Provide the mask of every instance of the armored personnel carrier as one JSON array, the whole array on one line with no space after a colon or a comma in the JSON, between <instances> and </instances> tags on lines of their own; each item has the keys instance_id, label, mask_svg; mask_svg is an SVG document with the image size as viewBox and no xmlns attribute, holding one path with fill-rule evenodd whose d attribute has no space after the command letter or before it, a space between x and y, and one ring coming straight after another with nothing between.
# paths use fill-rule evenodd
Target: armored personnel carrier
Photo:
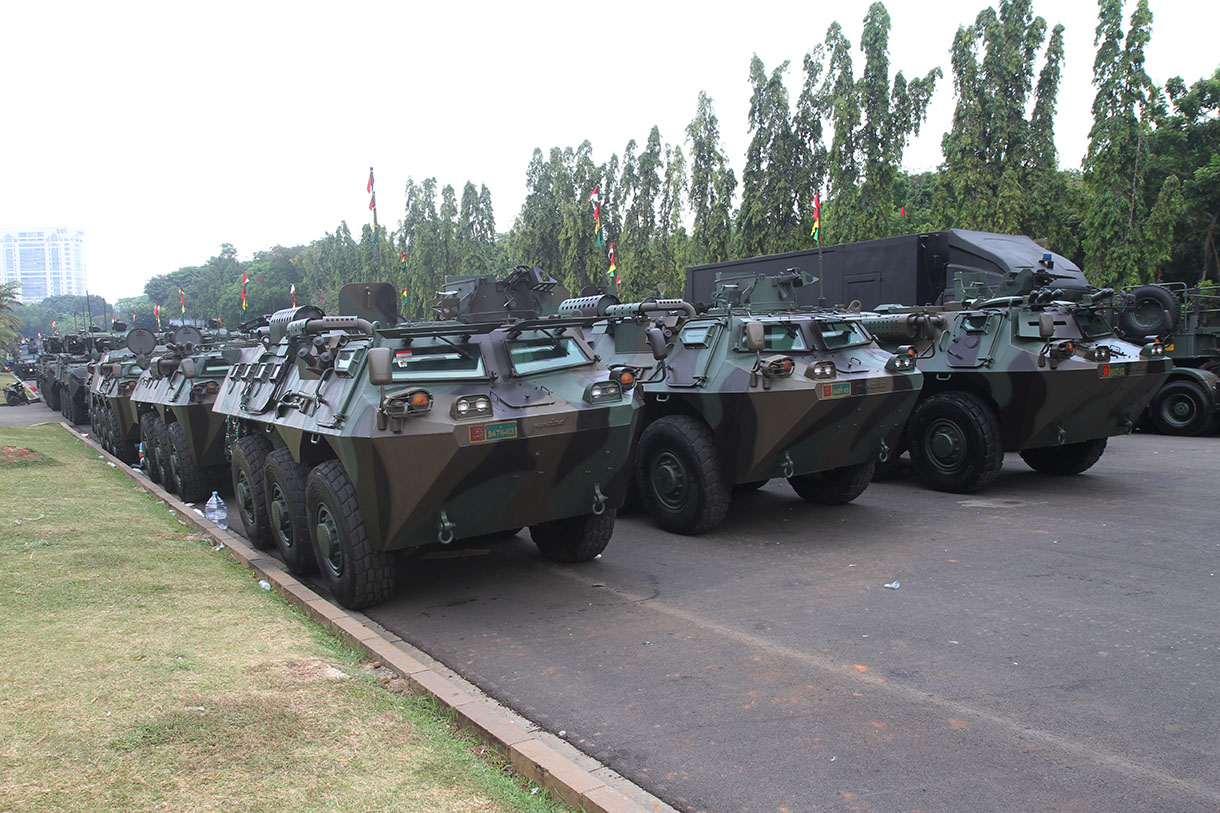
<instances>
[{"instance_id":1,"label":"armored personnel carrier","mask_svg":"<svg viewBox=\"0 0 1220 813\"><path fill-rule=\"evenodd\" d=\"M1111 323L1121 336L1140 344L1154 338L1162 341L1166 355L1174 362L1174 369L1153 398L1149 408L1148 421L1156 430L1164 434L1187 436L1200 435L1220 428L1220 288L1189 288L1181 282L1140 286L1120 292L1112 309L1108 313Z\"/></svg>"},{"instance_id":2,"label":"armored personnel carrier","mask_svg":"<svg viewBox=\"0 0 1220 813\"><path fill-rule=\"evenodd\" d=\"M147 329L136 327L121 336L121 343L112 349L104 349L94 367L90 385L90 420L94 433L105 449L127 464L138 462L138 445L140 441L140 424L136 404L131 401L131 396L140 377L147 368L157 345L156 336ZM116 323L116 331L126 327Z\"/></svg>"},{"instance_id":3,"label":"armored personnel carrier","mask_svg":"<svg viewBox=\"0 0 1220 813\"><path fill-rule=\"evenodd\" d=\"M153 355L129 395L137 410L148 475L187 502L199 502L210 494L210 476L228 466L225 438L225 417L213 412L212 406L229 370L230 360L241 347L257 344L252 338L236 338L221 328L209 328L205 332L188 324L174 330L163 352Z\"/></svg>"},{"instance_id":4,"label":"armored personnel carrier","mask_svg":"<svg viewBox=\"0 0 1220 813\"><path fill-rule=\"evenodd\" d=\"M63 351L57 355L49 373L50 385L55 391L56 407L64 418L74 424L83 424L88 421L89 407L89 382L92 372L90 368L94 338L92 332L65 336L63 342Z\"/></svg>"},{"instance_id":5,"label":"armored personnel carrier","mask_svg":"<svg viewBox=\"0 0 1220 813\"><path fill-rule=\"evenodd\" d=\"M60 336L50 336L43 339L41 350L36 359L35 374L37 389L47 407L55 411L59 409L58 389L54 386L54 369L59 354L63 352L63 343Z\"/></svg>"},{"instance_id":6,"label":"armored personnel carrier","mask_svg":"<svg viewBox=\"0 0 1220 813\"><path fill-rule=\"evenodd\" d=\"M963 494L984 488L997 477L1006 451L1016 451L1033 470L1055 474L1077 474L1093 466L1103 454L1110 436L1129 433L1172 367L1159 342L1136 345L1116 337L1103 314L1113 291L1085 288L1058 288L1048 259L1043 267L1011 271L994 292L986 279L963 272L957 276L955 300L932 306L881 306L861 319L887 348L912 343L925 384L903 436L914 469L929 487Z\"/></svg>"},{"instance_id":7,"label":"armored personnel carrier","mask_svg":"<svg viewBox=\"0 0 1220 813\"><path fill-rule=\"evenodd\" d=\"M590 296L563 303L561 313L593 312L606 318L589 331L592 347L615 368L638 376L644 395L644 425L635 456L634 475L642 502L658 526L675 533L698 534L717 526L727 514L732 490L758 487L771 478L784 477L802 499L823 504L844 504L856 498L870 483L876 458L891 455L923 381L909 352L882 351L856 315L796 305L796 292L806 281L798 272L774 276L743 274L719 276L713 306L702 314L683 300L651 300L617 305L611 296Z\"/></svg>"},{"instance_id":8,"label":"armored personnel carrier","mask_svg":"<svg viewBox=\"0 0 1220 813\"><path fill-rule=\"evenodd\" d=\"M262 327L263 343L240 350L220 387L213 410L227 417L233 485L241 521L255 547L276 546L292 573L320 570L322 578L343 606L358 609L384 600L394 592L399 553L486 535L513 534L526 525L543 556L566 563L592 559L606 547L629 482L627 465L639 407L628 384L613 378L582 337L585 320L537 315L539 301L553 299L556 284L537 269L519 269L504 280L470 278L442 298L443 322L401 323L394 288L382 283L345 285L340 294L340 315L327 316L313 305L279 311Z\"/></svg>"}]
</instances>

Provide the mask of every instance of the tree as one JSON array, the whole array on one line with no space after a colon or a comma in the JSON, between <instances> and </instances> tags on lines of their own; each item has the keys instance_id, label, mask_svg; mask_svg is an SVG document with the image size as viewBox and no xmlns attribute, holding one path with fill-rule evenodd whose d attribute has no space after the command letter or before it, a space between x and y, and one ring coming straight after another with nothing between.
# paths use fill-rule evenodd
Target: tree
<instances>
[{"instance_id":1,"label":"tree","mask_svg":"<svg viewBox=\"0 0 1220 813\"><path fill-rule=\"evenodd\" d=\"M0 284L0 350L15 350L18 332L23 327L24 323L17 310L22 307L17 298L17 281Z\"/></svg>"},{"instance_id":2,"label":"tree","mask_svg":"<svg viewBox=\"0 0 1220 813\"><path fill-rule=\"evenodd\" d=\"M686 128L690 152L689 204L693 221L689 259L692 264L719 262L729 259L729 248L732 237L732 198L736 185L736 179L721 146L718 121L712 107L712 102L705 92L700 92L695 117Z\"/></svg>"},{"instance_id":3,"label":"tree","mask_svg":"<svg viewBox=\"0 0 1220 813\"><path fill-rule=\"evenodd\" d=\"M1162 234L1152 243L1147 238L1149 207L1144 197L1152 192L1147 187L1151 122L1159 102L1159 91L1144 71L1144 48L1150 37L1152 17L1146 0L1138 0L1124 41L1122 29L1122 0L1101 0L1095 42L1098 47L1094 65L1094 81L1097 91L1093 105L1094 122L1084 166L1085 204L1084 229L1085 272L1095 285L1122 286L1151 281L1165 254ZM1163 200L1157 190L1162 209L1156 220L1162 227L1176 219L1176 212L1169 211L1178 203L1171 188Z\"/></svg>"}]
</instances>

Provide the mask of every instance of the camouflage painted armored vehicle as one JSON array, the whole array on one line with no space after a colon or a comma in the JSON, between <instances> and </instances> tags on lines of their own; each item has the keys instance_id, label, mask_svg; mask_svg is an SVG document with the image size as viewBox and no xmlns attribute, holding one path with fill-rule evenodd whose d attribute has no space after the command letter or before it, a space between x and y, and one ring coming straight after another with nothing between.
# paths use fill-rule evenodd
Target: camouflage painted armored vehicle
<instances>
[{"instance_id":1,"label":"camouflage painted armored vehicle","mask_svg":"<svg viewBox=\"0 0 1220 813\"><path fill-rule=\"evenodd\" d=\"M139 417L140 438L144 445L146 469L151 479L160 482L187 502L200 502L211 492L211 476L228 466L224 416L213 412L212 406L228 372L231 359L241 346L255 344L253 339L234 338L224 329L209 329L205 331L187 324L174 330L163 352L153 355L129 396Z\"/></svg>"},{"instance_id":2,"label":"camouflage painted armored vehicle","mask_svg":"<svg viewBox=\"0 0 1220 813\"><path fill-rule=\"evenodd\" d=\"M727 513L732 490L758 487L771 478L784 477L805 501L839 505L855 499L870 483L875 460L893 451L923 380L910 354L882 351L856 315L795 305L795 291L806 282L799 273L777 276L721 275L712 308L701 314L683 300L652 300L619 306L612 297L588 297L564 303L560 312L596 312L608 318L589 332L594 349L615 368L637 372L644 395L644 425L635 455L634 474L641 500L659 526L675 533L698 534L718 525Z\"/></svg>"},{"instance_id":3,"label":"camouflage painted armored vehicle","mask_svg":"<svg viewBox=\"0 0 1220 813\"><path fill-rule=\"evenodd\" d=\"M63 352L58 355L49 373L51 379L49 383L54 390L57 408L64 418L74 424L83 424L88 421L89 407L89 383L92 373L90 366L93 361L92 352L95 337L90 333L67 335L63 340Z\"/></svg>"},{"instance_id":4,"label":"camouflage painted armored vehicle","mask_svg":"<svg viewBox=\"0 0 1220 813\"><path fill-rule=\"evenodd\" d=\"M887 348L912 342L924 380L924 389L907 425L903 440L914 469L930 487L965 494L985 487L997 477L1005 451L1016 451L1033 470L1056 474L1076 474L1093 466L1105 451L1108 436L1130 432L1171 367L1158 342L1136 345L1115 337L1102 311L1113 292L1079 287L1050 288L1062 279L1045 268L1010 271L995 293L984 278L960 273L956 284L957 300L930 307L882 306L862 320Z\"/></svg>"},{"instance_id":5,"label":"camouflage painted armored vehicle","mask_svg":"<svg viewBox=\"0 0 1220 813\"><path fill-rule=\"evenodd\" d=\"M156 336L148 329L136 327L122 336L121 345L103 352L94 368L90 386L90 418L94 433L105 449L127 464L139 462L138 446L140 442L140 417L131 396L141 375L148 367L157 345ZM116 329L122 327L116 323Z\"/></svg>"},{"instance_id":6,"label":"camouflage painted armored vehicle","mask_svg":"<svg viewBox=\"0 0 1220 813\"><path fill-rule=\"evenodd\" d=\"M20 380L28 380L36 378L38 350L35 345L35 340L26 339L20 342L16 350L13 361L12 372Z\"/></svg>"},{"instance_id":7,"label":"camouflage painted armored vehicle","mask_svg":"<svg viewBox=\"0 0 1220 813\"><path fill-rule=\"evenodd\" d=\"M36 388L42 396L44 402L49 409L58 410L59 406L57 391L53 386L54 378L54 368L58 355L63 352L63 344L60 336L50 336L43 339L40 353L37 357L35 370Z\"/></svg>"},{"instance_id":8,"label":"camouflage painted armored vehicle","mask_svg":"<svg viewBox=\"0 0 1220 813\"><path fill-rule=\"evenodd\" d=\"M1220 288L1189 288L1181 282L1141 286L1121 292L1109 314L1111 323L1120 335L1140 344L1154 338L1161 341L1175 367L1151 401L1147 422L1160 433L1194 437L1220 428Z\"/></svg>"},{"instance_id":9,"label":"camouflage painted armored vehicle","mask_svg":"<svg viewBox=\"0 0 1220 813\"><path fill-rule=\"evenodd\" d=\"M267 321L264 345L243 349L222 385L213 409L228 417L232 478L241 521L255 547L276 546L294 574L320 569L322 578L343 606L357 608L380 602L392 594L399 565L397 554L471 538L514 533L526 525L543 556L571 563L593 559L607 544L629 483L627 464L640 404L595 356L580 332L585 320L536 316L535 299L548 299L555 284L533 269L517 270L497 294L495 280L472 281L445 297L442 312L457 313L464 298L468 307L461 320L413 323L399 321L395 289L382 283L345 285L340 294L340 315L330 316L311 306L279 311ZM480 310L481 292L490 287L494 310Z\"/></svg>"}]
</instances>

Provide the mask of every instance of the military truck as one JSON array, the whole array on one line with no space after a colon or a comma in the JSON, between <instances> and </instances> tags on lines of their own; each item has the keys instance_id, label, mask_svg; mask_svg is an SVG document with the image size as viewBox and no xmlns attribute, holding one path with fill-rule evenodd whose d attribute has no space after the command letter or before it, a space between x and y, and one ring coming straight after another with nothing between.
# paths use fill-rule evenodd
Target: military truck
<instances>
[{"instance_id":1,"label":"military truck","mask_svg":"<svg viewBox=\"0 0 1220 813\"><path fill-rule=\"evenodd\" d=\"M233 336L219 326L202 330L190 324L175 328L163 352L151 356L147 368L138 378L130 396L139 417L140 438L144 445L148 475L187 502L200 502L210 494L212 476L228 467L224 416L214 413L212 407L231 365L229 360L240 347L256 345L254 338Z\"/></svg>"},{"instance_id":2,"label":"military truck","mask_svg":"<svg viewBox=\"0 0 1220 813\"><path fill-rule=\"evenodd\" d=\"M634 473L640 498L658 526L673 533L698 534L717 526L727 514L732 490L753 489L773 478L784 477L802 499L823 504L844 504L856 498L870 483L876 458L891 455L923 380L910 353L882 351L856 314L797 306L796 294L808 281L802 274L774 276L729 274L719 277L711 306L701 313L684 300L652 300L618 305L612 297L593 295L563 303L561 313L592 312L606 318L588 332L595 351L613 367L637 375L644 393L644 426L635 456Z\"/></svg>"},{"instance_id":3,"label":"military truck","mask_svg":"<svg viewBox=\"0 0 1220 813\"><path fill-rule=\"evenodd\" d=\"M213 409L227 420L233 486L240 519L253 546L277 548L291 573L317 571L340 603L353 609L381 602L394 592L400 554L491 535L512 535L526 525L542 555L560 562L590 561L606 547L629 482L627 467L639 406L629 385L614 378L582 337L583 319L537 315L533 302L541 292L548 299L556 284L536 269L519 269L504 280L475 280L442 298L442 315L462 317L432 322L400 322L395 289L385 284L350 284L341 289L338 316L307 306L278 311L261 330L263 341L236 354ZM490 312L477 304L484 299L495 303Z\"/></svg>"},{"instance_id":4,"label":"military truck","mask_svg":"<svg viewBox=\"0 0 1220 813\"><path fill-rule=\"evenodd\" d=\"M140 443L140 417L131 396L140 377L147 368L157 345L156 335L144 328L135 327L122 336L121 346L102 352L94 368L90 386L90 419L93 431L105 449L127 464L136 464L139 459L138 447ZM116 331L126 326L116 323ZM159 483L160 472L155 473Z\"/></svg>"},{"instance_id":5,"label":"military truck","mask_svg":"<svg viewBox=\"0 0 1220 813\"><path fill-rule=\"evenodd\" d=\"M1220 330L1220 288L1189 288L1180 282L1135 287L1121 291L1109 313L1110 322L1122 336L1137 342L1155 338L1161 341L1176 367L1151 402L1147 421L1159 432L1172 435L1195 436L1220 429Z\"/></svg>"},{"instance_id":6,"label":"military truck","mask_svg":"<svg viewBox=\"0 0 1220 813\"><path fill-rule=\"evenodd\" d=\"M836 297L855 295L848 308L862 311L862 322L888 350L913 345L925 383L900 445L909 452L913 468L928 485L939 490L965 494L987 487L999 473L1005 451L1018 451L1029 466L1045 473L1076 474L1088 469L1103 455L1107 437L1131 431L1171 367L1158 342L1135 345L1117 338L1104 316L1114 291L1092 289L1076 266L1023 237L954 230L840 246L822 252L801 252L722 264L734 269L771 269L778 258L821 268L828 278L822 290ZM908 305L879 305L889 292L906 297ZM688 289L709 273L705 267L688 271ZM886 260L869 266L870 256Z\"/></svg>"}]
</instances>

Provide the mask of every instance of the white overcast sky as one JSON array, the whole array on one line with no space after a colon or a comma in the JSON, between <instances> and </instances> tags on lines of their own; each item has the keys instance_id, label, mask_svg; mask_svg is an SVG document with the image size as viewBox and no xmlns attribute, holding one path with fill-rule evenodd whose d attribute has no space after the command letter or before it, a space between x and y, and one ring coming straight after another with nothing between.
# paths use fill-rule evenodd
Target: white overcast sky
<instances>
[{"instance_id":1,"label":"white overcast sky","mask_svg":"<svg viewBox=\"0 0 1220 813\"><path fill-rule=\"evenodd\" d=\"M665 142L682 142L701 89L713 98L727 152L739 175L748 138L749 60L757 52L769 69L789 59L789 93L799 93L801 60L836 18L857 47L868 1L723 3L611 2L211 2L203 4L2 0L0 70L5 93L0 121L0 228L62 226L84 229L90 290L112 299L139 294L148 277L205 261L229 241L244 259L259 249L310 242L346 221L356 235L368 216L365 186L369 165L375 166L380 221L393 228L401 218L406 179L432 177L459 190L467 180L490 187L500 232L508 229L525 196L525 169L534 147L573 146L588 138L600 163L657 124ZM958 25L971 23L986 0L889 1L891 67L912 78L940 65L944 73L921 135L907 150L905 165L913 171L934 168L954 109L949 49ZM1034 12L1066 27L1066 54L1056 127L1061 166L1079 167L1090 129L1096 4L1087 0L1034 1ZM1153 0L1154 28L1146 68L1157 83L1179 74L1190 84L1218 67L1220 3Z\"/></svg>"}]
</instances>

